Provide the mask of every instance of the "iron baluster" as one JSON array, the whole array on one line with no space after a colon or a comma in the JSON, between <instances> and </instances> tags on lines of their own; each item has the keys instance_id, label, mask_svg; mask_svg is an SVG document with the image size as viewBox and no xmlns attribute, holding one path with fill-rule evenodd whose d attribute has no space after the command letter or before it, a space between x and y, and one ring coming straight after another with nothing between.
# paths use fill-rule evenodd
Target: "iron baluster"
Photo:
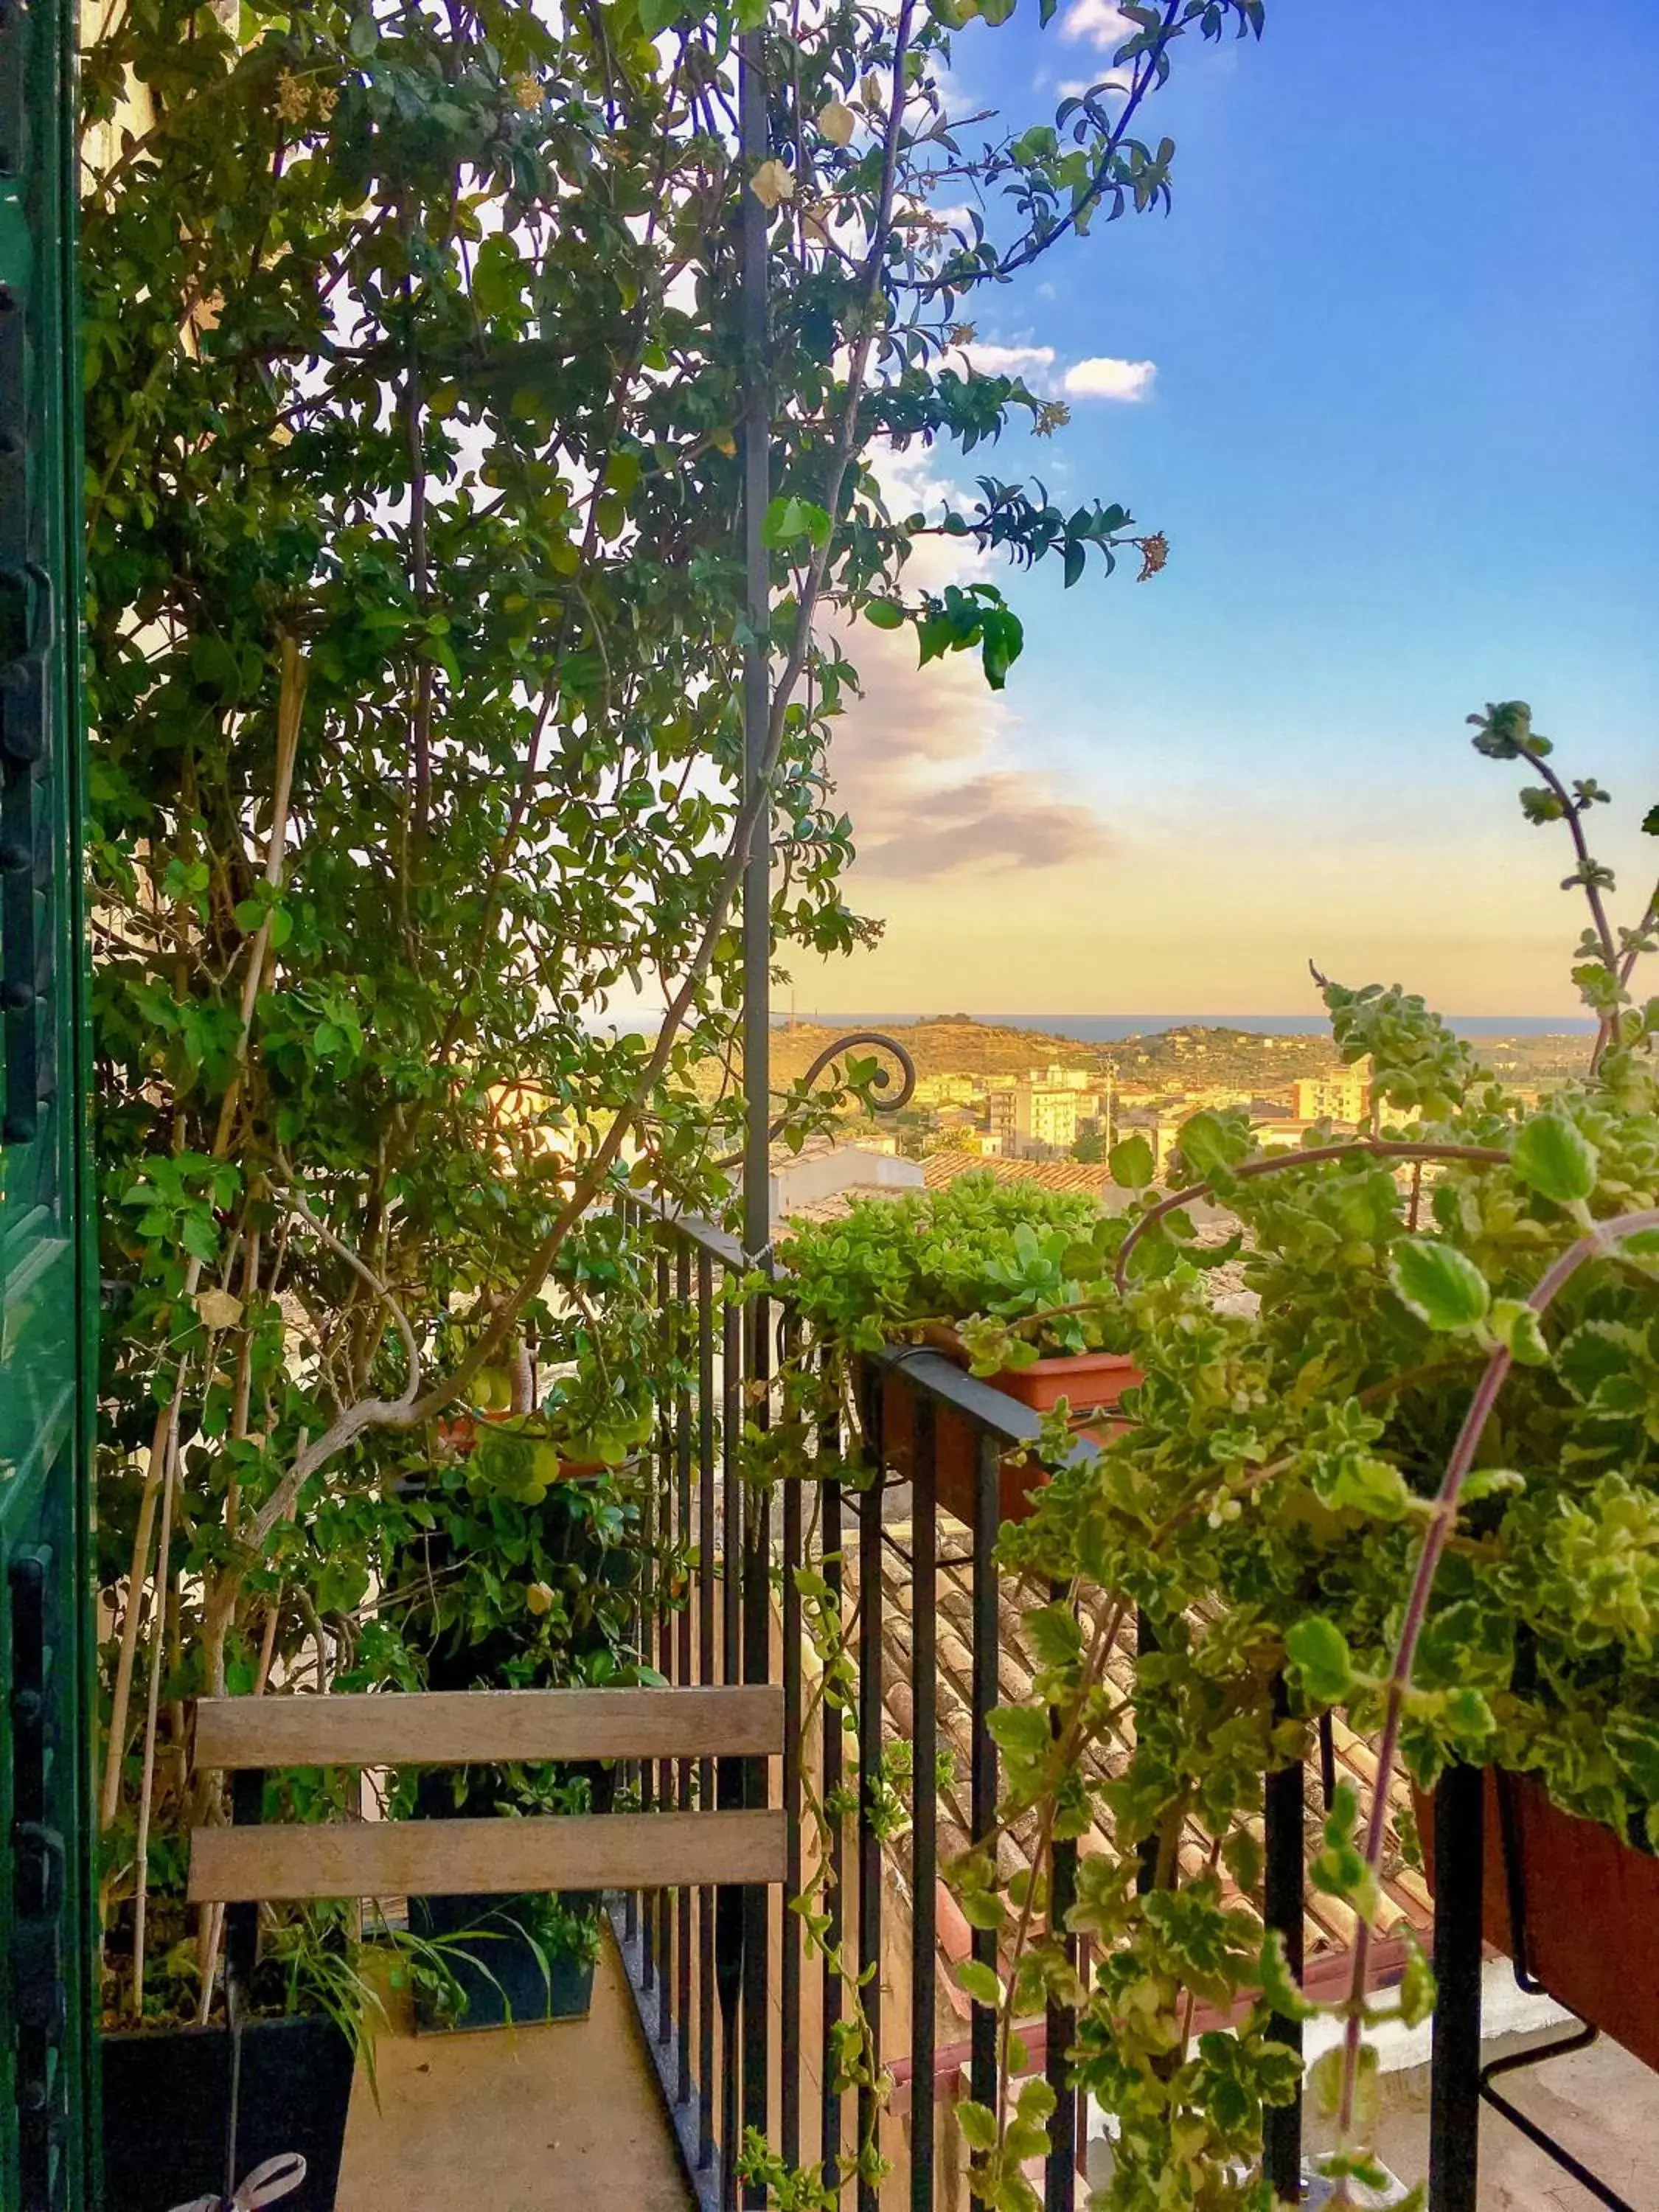
<instances>
[{"instance_id":1,"label":"iron baluster","mask_svg":"<svg viewBox=\"0 0 1659 2212\"><path fill-rule=\"evenodd\" d=\"M838 1811L829 1813L829 1875L823 1907L828 1922L822 1984L823 2055L820 2142L826 2185L838 2197L842 2174L842 2100L831 2056L842 2011L842 1980L840 1951L844 1936L845 1829ZM836 1636L842 1633L842 1504L840 1482L830 1480L823 1485L822 1502L822 1572L830 1595L826 1607ZM823 1787L825 1807L835 1808L842 1785L845 1713L839 1699L826 1696L822 1708ZM819 1451L837 1454L841 1445L839 1417L833 1417L819 1432Z\"/></svg>"},{"instance_id":2,"label":"iron baluster","mask_svg":"<svg viewBox=\"0 0 1659 2212\"><path fill-rule=\"evenodd\" d=\"M993 1850L998 1787L997 1749L988 1721L998 1701L1000 1628L994 1548L999 1512L1000 1460L995 1442L982 1433L976 1446L975 1517L973 1533L973 1603L971 1790L973 1841ZM996 2096L996 2016L990 2008L975 2006L971 2021L970 2087L975 2101L992 2106ZM975 1960L994 1971L998 1963L995 1930L975 1928L971 1935Z\"/></svg>"},{"instance_id":3,"label":"iron baluster","mask_svg":"<svg viewBox=\"0 0 1659 2212\"><path fill-rule=\"evenodd\" d=\"M1077 2097L1069 2078L1068 2053L1076 2032L1076 2011L1051 1998L1045 2008L1045 2075L1055 2101L1048 2128L1050 2146L1044 2162L1044 2212L1071 2212L1074 2204L1078 2145ZM1073 1840L1053 1842L1049 1852L1049 1928L1075 1964L1077 1939L1065 1935L1065 1917L1076 1899L1077 1846ZM1068 1594L1065 1583L1051 1585L1051 1601L1063 1601ZM1057 1735L1060 1725L1058 1710L1051 1710L1051 1725Z\"/></svg>"},{"instance_id":4,"label":"iron baluster","mask_svg":"<svg viewBox=\"0 0 1659 2212\"><path fill-rule=\"evenodd\" d=\"M917 1401L912 1498L912 1547L915 1564L912 1583L911 1686L913 1715L912 1838L913 1893L910 2195L911 2212L931 2212L933 2200L934 2136L934 2055L936 2040L937 1838L937 1414L933 1400L922 1398Z\"/></svg>"},{"instance_id":5,"label":"iron baluster","mask_svg":"<svg viewBox=\"0 0 1659 2212\"><path fill-rule=\"evenodd\" d=\"M801 1923L789 1905L800 1893L802 1883L801 1797L802 1666L800 1593L796 1577L802 1563L803 1504L801 1482L791 1480L783 1486L781 1617L785 1724L782 1784L786 1824L786 1872L781 1932L781 2148L786 2165L793 2168L800 2160L801 2078ZM799 1325L786 1315L786 1348L792 1359L799 1352Z\"/></svg>"},{"instance_id":6,"label":"iron baluster","mask_svg":"<svg viewBox=\"0 0 1659 2212\"><path fill-rule=\"evenodd\" d=\"M707 1249L697 1249L697 1337L698 1679L705 1685L715 1682L716 1498L714 1322L714 1262ZM708 1893L698 1893L697 1990L699 2043L697 2166L701 2172L708 2167L714 2157L714 1917ZM714 1760L705 1758L699 1767L699 1801L705 1808L715 1803Z\"/></svg>"},{"instance_id":7,"label":"iron baluster","mask_svg":"<svg viewBox=\"0 0 1659 2212\"><path fill-rule=\"evenodd\" d=\"M1431 2069L1429 2212L1477 2212L1481 2014L1481 1961L1484 1874L1484 1777L1479 1769L1456 1765L1449 1767L1434 1790L1435 1902L1433 1962L1437 1990Z\"/></svg>"},{"instance_id":8,"label":"iron baluster","mask_svg":"<svg viewBox=\"0 0 1659 2212\"><path fill-rule=\"evenodd\" d=\"M869 1462L867 1486L860 1492L858 1797L857 1957L869 2046L865 2055L865 2075L872 2078L880 2062L882 2006L882 1847L879 1832L879 1789L883 1745L882 1517L884 1480L882 1381L878 1372L864 1413ZM860 2166L857 2187L858 2212L878 2212L878 2187L863 2169L864 2153L877 2142L878 2108L873 2078L860 2081L858 2099L858 2126Z\"/></svg>"},{"instance_id":9,"label":"iron baluster","mask_svg":"<svg viewBox=\"0 0 1659 2212\"><path fill-rule=\"evenodd\" d=\"M1264 1901L1266 1925L1279 1934L1292 1979L1299 1983L1304 1968L1304 1767L1299 1757L1267 1773L1264 1781ZM1268 2108L1265 2117L1264 2170L1278 2197L1294 2203L1302 2191L1302 2097L1300 2086L1290 2104ZM1272 2036L1302 2057L1303 2038L1300 2020L1275 2013L1269 2024ZM1289 1704L1282 1675L1273 1684L1273 1711L1278 1721L1289 1717Z\"/></svg>"}]
</instances>

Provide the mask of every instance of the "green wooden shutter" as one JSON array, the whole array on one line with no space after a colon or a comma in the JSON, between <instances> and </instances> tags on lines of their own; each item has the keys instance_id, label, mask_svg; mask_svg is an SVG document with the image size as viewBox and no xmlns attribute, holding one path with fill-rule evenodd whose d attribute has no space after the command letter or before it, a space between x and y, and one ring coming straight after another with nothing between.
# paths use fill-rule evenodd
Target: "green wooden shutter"
<instances>
[{"instance_id":1,"label":"green wooden shutter","mask_svg":"<svg viewBox=\"0 0 1659 2212\"><path fill-rule=\"evenodd\" d=\"M74 11L65 0L0 0L0 2204L20 2212L84 2212L95 2190L91 1899L89 1480L95 1273L84 1148L87 1054L79 882L81 781L78 386L74 338Z\"/></svg>"}]
</instances>

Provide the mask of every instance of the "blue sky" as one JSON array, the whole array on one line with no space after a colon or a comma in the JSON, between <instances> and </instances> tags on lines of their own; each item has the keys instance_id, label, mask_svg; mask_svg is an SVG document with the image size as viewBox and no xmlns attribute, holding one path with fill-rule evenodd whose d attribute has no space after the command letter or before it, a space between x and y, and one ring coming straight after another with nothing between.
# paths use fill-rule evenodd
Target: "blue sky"
<instances>
[{"instance_id":1,"label":"blue sky","mask_svg":"<svg viewBox=\"0 0 1659 2212\"><path fill-rule=\"evenodd\" d=\"M1005 706L898 683L844 749L844 796L873 830L854 892L890 922L884 946L836 974L801 979L801 1003L1038 1011L1255 1011L1306 1004L1305 958L1422 988L1452 1012L1569 1011L1564 956L1579 924L1555 889L1565 861L1517 819L1511 774L1472 755L1462 718L1488 696L1528 696L1571 772L1598 774L1621 803L1595 823L1631 897L1659 847L1626 830L1659 795L1659 40L1653 1L1269 0L1264 40L1183 52L1146 127L1176 139L1174 213L1110 224L975 307L981 340L1053 349L1052 371L1098 356L1157 364L1140 400L1079 399L1071 426L1048 445L1007 442L988 465L1005 477L1035 465L1061 499L1119 498L1172 542L1167 572L1143 586L1127 572L1064 592L1044 569L1007 584L1028 632ZM961 88L1024 85L1019 120L1053 108L1056 82L1104 72L1109 55L1027 18L959 42ZM920 798L945 793L943 821L969 820L963 777L984 803L953 866L951 838L883 841L898 726L922 732Z\"/></svg>"}]
</instances>

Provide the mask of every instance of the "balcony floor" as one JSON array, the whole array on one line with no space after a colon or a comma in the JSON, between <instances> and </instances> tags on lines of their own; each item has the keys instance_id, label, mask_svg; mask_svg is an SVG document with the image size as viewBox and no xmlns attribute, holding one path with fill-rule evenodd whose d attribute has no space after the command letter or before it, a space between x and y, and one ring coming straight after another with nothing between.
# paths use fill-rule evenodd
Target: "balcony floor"
<instances>
[{"instance_id":1,"label":"balcony floor","mask_svg":"<svg viewBox=\"0 0 1659 2212\"><path fill-rule=\"evenodd\" d=\"M587 2021L417 2037L400 2026L378 2044L379 2111L362 2069L354 2085L337 2212L385 2212L391 2206L416 2206L428 2212L592 2212L598 2205L628 2206L630 2212L687 2212L691 2202L613 1943L607 1932Z\"/></svg>"}]
</instances>

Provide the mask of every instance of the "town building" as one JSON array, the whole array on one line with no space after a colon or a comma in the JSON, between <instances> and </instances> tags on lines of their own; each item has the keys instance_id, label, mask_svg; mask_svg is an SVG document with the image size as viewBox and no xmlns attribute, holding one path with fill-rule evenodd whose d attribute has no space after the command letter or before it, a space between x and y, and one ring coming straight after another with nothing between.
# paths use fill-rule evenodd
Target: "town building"
<instances>
[{"instance_id":1,"label":"town building","mask_svg":"<svg viewBox=\"0 0 1659 2212\"><path fill-rule=\"evenodd\" d=\"M1367 1060L1334 1074L1296 1079L1291 1085L1291 1115L1297 1119L1358 1124L1370 1112L1370 1063Z\"/></svg>"}]
</instances>

